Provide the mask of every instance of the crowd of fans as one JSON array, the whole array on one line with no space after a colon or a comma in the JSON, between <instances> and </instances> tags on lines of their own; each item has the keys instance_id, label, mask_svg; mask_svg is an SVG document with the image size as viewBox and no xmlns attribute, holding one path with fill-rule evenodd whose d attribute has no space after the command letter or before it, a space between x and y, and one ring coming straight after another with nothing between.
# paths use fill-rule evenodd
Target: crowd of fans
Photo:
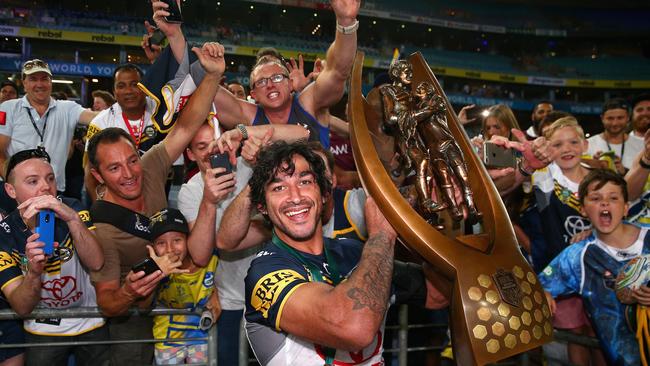
<instances>
[{"instance_id":1,"label":"crowd of fans","mask_svg":"<svg viewBox=\"0 0 650 366\"><path fill-rule=\"evenodd\" d=\"M221 44L210 42L194 48L187 43L180 24L167 22L168 5L160 0L152 2L154 24L169 40L165 48L149 43L155 27L148 25L141 46L153 65L146 76L132 63L115 68L113 91L94 91L92 109L52 96L52 73L46 61L34 58L22 65L23 97L15 83L4 81L0 89L0 160L4 185L0 193L0 309L11 309L26 320L0 320L1 343L39 343L66 339L83 345L0 349L0 365L66 365L72 354L77 365L136 365L198 363L207 361L206 331L216 322L219 365L236 365L239 353L239 334L243 319L251 346L260 364L380 364L388 300L434 309L447 307L449 295L430 282L428 266L392 260L396 233L362 188L351 157L348 117L331 113L342 98L357 47L359 1L331 1L337 22L336 34L324 60L317 60L312 73L305 72L303 60L286 60L275 49L261 49L247 85L222 80L227 57ZM631 101L616 99L605 101L602 114L603 132L586 139L578 119L554 108L551 102L539 101L530 115L532 127L524 132L509 107L495 104L482 117L468 118L469 107L461 109L458 119L466 128L481 123L471 141L480 157L487 142L514 151L517 166L488 169L509 213L519 246L544 285L556 328L598 337L602 352L569 343L568 354L572 364L639 365L645 357L647 337L636 328L650 302L650 290L644 284L621 292L616 280L625 265L649 253L646 236L650 164L650 95L644 94ZM103 317L33 319L33 309L69 309L98 306ZM154 306L195 310L195 315L132 316L129 309L147 310ZM55 214L52 251L41 226L49 212ZM157 344L120 342L109 345L82 342L157 338ZM176 207L168 205L169 185L182 182ZM407 79L408 72L392 76Z\"/></svg>"}]
</instances>

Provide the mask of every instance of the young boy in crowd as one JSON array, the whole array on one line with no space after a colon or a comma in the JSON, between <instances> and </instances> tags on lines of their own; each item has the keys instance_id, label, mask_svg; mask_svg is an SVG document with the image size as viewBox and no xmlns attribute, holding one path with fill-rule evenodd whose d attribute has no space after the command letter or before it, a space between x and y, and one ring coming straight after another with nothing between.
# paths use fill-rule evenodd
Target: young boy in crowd
<instances>
[{"instance_id":1,"label":"young boy in crowd","mask_svg":"<svg viewBox=\"0 0 650 366\"><path fill-rule=\"evenodd\" d=\"M552 229L544 230L544 247L540 248L533 243L531 250L534 268L539 272L569 244L571 237L591 227L589 221L581 215L581 207L578 197L578 186L590 170L581 164L581 156L587 151L588 145L582 129L574 117L565 117L557 120L547 128L546 137L554 151L555 159L549 166L534 173L532 178L537 206L543 227ZM557 315L554 320L554 327L567 330L579 334L593 335L589 322L585 314L580 297L574 296L559 301ZM588 365L591 357L589 348L569 342L568 347L569 359L573 364Z\"/></svg>"},{"instance_id":2,"label":"young boy in crowd","mask_svg":"<svg viewBox=\"0 0 650 366\"><path fill-rule=\"evenodd\" d=\"M630 259L650 252L650 243L648 243L647 230L622 222L628 211L628 195L626 181L613 171L602 169L591 171L579 185L579 200L582 205L581 213L592 222L593 234L586 239L566 248L540 274L540 281L545 290L552 312L555 312L555 297L578 293L582 298L603 350L611 365L641 365L638 345L633 332L628 329L624 314L624 305L617 300L615 283L619 271ZM634 301L644 305L650 305L641 292L634 292L632 296Z\"/></svg>"},{"instance_id":3,"label":"young boy in crowd","mask_svg":"<svg viewBox=\"0 0 650 366\"><path fill-rule=\"evenodd\" d=\"M187 272L172 274L161 282L156 299L158 306L180 309L207 310L215 323L221 311L216 291L214 291L214 276L217 264L217 256L214 252L206 267L199 267L192 261L187 248L187 239L190 231L187 221L179 210L167 207L151 217L150 229L154 250L158 256L171 254L183 263L179 268ZM193 338L206 337L208 324L200 324L205 316L193 315L162 315L154 317L154 326L153 331L155 339L174 338ZM175 341L156 343L155 348L155 359L157 365L170 365L190 363L207 363L207 341Z\"/></svg>"}]
</instances>

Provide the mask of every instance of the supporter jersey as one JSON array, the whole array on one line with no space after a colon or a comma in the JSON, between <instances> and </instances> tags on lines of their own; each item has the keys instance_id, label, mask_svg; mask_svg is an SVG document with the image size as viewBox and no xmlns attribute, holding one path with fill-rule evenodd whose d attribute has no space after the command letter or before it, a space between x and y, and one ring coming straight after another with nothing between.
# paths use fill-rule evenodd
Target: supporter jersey
<instances>
[{"instance_id":1,"label":"supporter jersey","mask_svg":"<svg viewBox=\"0 0 650 366\"><path fill-rule=\"evenodd\" d=\"M571 294L579 294L582 298L603 350L612 365L636 366L641 364L637 340L635 336L629 329L625 320L624 311L624 306L616 297L615 288L616 278L620 270L629 260L638 255L650 253L650 239L647 229L641 229L637 242L625 250L617 250L596 239L593 235L581 242L571 245L561 252L544 270L539 276L542 286L554 297Z\"/></svg>"},{"instance_id":2,"label":"supporter jersey","mask_svg":"<svg viewBox=\"0 0 650 366\"><path fill-rule=\"evenodd\" d=\"M79 261L75 246L66 223L56 217L55 222L55 241L59 243L59 247L47 261L44 271L41 277L41 299L36 308L63 309L79 307L97 307L96 294L88 274ZM16 274L15 265L19 266L22 272L26 271L27 259L25 255L25 246L28 238L32 233L26 226L17 210L11 213L0 225L0 242L4 252L0 252L0 257L5 258L10 256L14 262L8 269L8 273ZM24 323L25 330L33 334L48 335L75 335L84 333L102 326L105 322L103 318L55 318L53 319L26 319ZM90 230L94 230L94 226L90 218L89 212L83 208L80 202L72 199L62 198L62 202L77 211L82 221ZM0 274L6 272L2 270Z\"/></svg>"},{"instance_id":3,"label":"supporter jersey","mask_svg":"<svg viewBox=\"0 0 650 366\"><path fill-rule=\"evenodd\" d=\"M142 121L134 121L125 120L121 108L117 102L107 109L102 111L90 122L86 136L86 151L91 137L102 130L111 127L118 127L130 133L132 129L135 134L134 140L139 142L138 147L141 154L148 150L158 141L155 137L157 133L153 116L157 109L157 103L152 99L146 96L146 105L144 115ZM126 122L131 123L131 130L127 127ZM138 125L142 122L142 128Z\"/></svg>"},{"instance_id":4,"label":"supporter jersey","mask_svg":"<svg viewBox=\"0 0 650 366\"><path fill-rule=\"evenodd\" d=\"M203 309L207 303L209 298L214 290L214 276L218 261L217 256L213 254L207 266L193 273L172 274L161 283L158 293L157 300L158 304L168 308L181 309ZM192 338L207 337L207 331L199 330L200 315L162 315L154 317L153 335L156 339L173 338ZM156 348L161 349L198 344L205 344L205 341L186 341L182 342L166 342L156 343Z\"/></svg>"},{"instance_id":5,"label":"supporter jersey","mask_svg":"<svg viewBox=\"0 0 650 366\"><path fill-rule=\"evenodd\" d=\"M630 203L627 219L631 222L645 227L650 227L650 178L649 176L643 189L643 193L640 198L635 201Z\"/></svg>"},{"instance_id":6,"label":"supporter jersey","mask_svg":"<svg viewBox=\"0 0 650 366\"><path fill-rule=\"evenodd\" d=\"M246 280L246 311L245 315L247 335L258 360L262 365L276 366L281 365L322 366L325 362L323 347L285 332L280 328L283 307L290 296L297 288L313 280L308 269L297 259L288 252L270 241L252 262ZM332 239L324 238L324 243L329 249L332 258L336 263L339 273L346 279L359 263L363 245L356 240L346 239ZM364 349L358 352L336 351L334 365L383 365L382 357L384 330L383 324L372 343ZM307 262L319 269L325 282L332 283L332 275L324 254L316 255L300 252Z\"/></svg>"},{"instance_id":7,"label":"supporter jersey","mask_svg":"<svg viewBox=\"0 0 650 366\"><path fill-rule=\"evenodd\" d=\"M308 129L310 132L309 141L319 141L325 149L329 149L330 145L329 136L329 129L327 126L323 126L316 118L306 111L299 102L299 95L294 93L292 100L291 111L287 123L301 125ZM252 125L260 125L269 124L269 121L266 116L262 107L258 105L256 115L253 121Z\"/></svg>"},{"instance_id":8,"label":"supporter jersey","mask_svg":"<svg viewBox=\"0 0 650 366\"><path fill-rule=\"evenodd\" d=\"M581 206L578 199L578 183L570 181L554 162L546 168L534 173L533 180L536 202L541 217L546 246L542 248L532 247L532 255L534 268L538 271L546 267L546 265L570 243L570 239L576 234L588 229L591 227L589 220L580 214Z\"/></svg>"},{"instance_id":9,"label":"supporter jersey","mask_svg":"<svg viewBox=\"0 0 650 366\"><path fill-rule=\"evenodd\" d=\"M364 212L366 196L363 189L342 190L335 188L333 194L334 209L331 217L327 224L323 226L323 235L330 238L346 238L353 239L364 242L367 238L367 233L365 223L365 217Z\"/></svg>"}]
</instances>

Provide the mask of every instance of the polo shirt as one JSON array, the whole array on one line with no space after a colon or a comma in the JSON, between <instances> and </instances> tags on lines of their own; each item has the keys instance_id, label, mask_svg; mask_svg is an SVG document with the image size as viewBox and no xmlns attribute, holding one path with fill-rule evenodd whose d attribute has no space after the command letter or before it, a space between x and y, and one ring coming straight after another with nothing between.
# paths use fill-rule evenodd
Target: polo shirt
<instances>
[{"instance_id":1,"label":"polo shirt","mask_svg":"<svg viewBox=\"0 0 650 366\"><path fill-rule=\"evenodd\" d=\"M7 101L0 105L0 112L4 112L4 122L0 118L0 134L10 137L11 141L6 153L8 158L19 151L37 148L41 142L39 134L43 132L44 126L46 124L43 136L43 145L50 156L57 183L57 191L65 191L65 167L68 156L68 150L71 143L76 125L84 108L75 102L50 99L49 107L42 117L36 112L27 99L27 95L21 98ZM39 133L37 133L30 119L30 112Z\"/></svg>"}]
</instances>

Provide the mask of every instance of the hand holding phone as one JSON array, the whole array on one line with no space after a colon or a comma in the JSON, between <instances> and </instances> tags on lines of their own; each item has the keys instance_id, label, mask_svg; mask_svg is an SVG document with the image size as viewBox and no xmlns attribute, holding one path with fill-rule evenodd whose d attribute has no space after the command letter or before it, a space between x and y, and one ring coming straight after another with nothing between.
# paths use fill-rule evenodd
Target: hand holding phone
<instances>
[{"instance_id":1,"label":"hand holding phone","mask_svg":"<svg viewBox=\"0 0 650 366\"><path fill-rule=\"evenodd\" d=\"M166 22L171 23L176 23L178 24L183 23L183 20L180 9L176 0L160 0L164 2L169 6L165 10L170 14L164 18Z\"/></svg>"},{"instance_id":2,"label":"hand holding phone","mask_svg":"<svg viewBox=\"0 0 650 366\"><path fill-rule=\"evenodd\" d=\"M145 276L150 274L160 269L158 265L156 263L151 257L147 257L147 258L136 264L132 267L132 271L135 273L142 271L145 272Z\"/></svg>"},{"instance_id":3,"label":"hand holding phone","mask_svg":"<svg viewBox=\"0 0 650 366\"><path fill-rule=\"evenodd\" d=\"M163 42L166 37L165 34L159 29L157 27L148 39L149 47L153 45L159 45Z\"/></svg>"},{"instance_id":4,"label":"hand holding phone","mask_svg":"<svg viewBox=\"0 0 650 366\"><path fill-rule=\"evenodd\" d=\"M52 210L41 210L37 215L37 224L35 230L35 232L39 234L39 240L45 244L43 248L44 253L49 256L53 255L54 249L55 215Z\"/></svg>"},{"instance_id":5,"label":"hand holding phone","mask_svg":"<svg viewBox=\"0 0 650 366\"><path fill-rule=\"evenodd\" d=\"M217 174L216 177L231 173L232 171L232 165L229 159L229 155L226 153L220 154L222 153L218 153L210 156L210 164L212 169L220 167L227 169L225 170L227 171Z\"/></svg>"}]
</instances>

